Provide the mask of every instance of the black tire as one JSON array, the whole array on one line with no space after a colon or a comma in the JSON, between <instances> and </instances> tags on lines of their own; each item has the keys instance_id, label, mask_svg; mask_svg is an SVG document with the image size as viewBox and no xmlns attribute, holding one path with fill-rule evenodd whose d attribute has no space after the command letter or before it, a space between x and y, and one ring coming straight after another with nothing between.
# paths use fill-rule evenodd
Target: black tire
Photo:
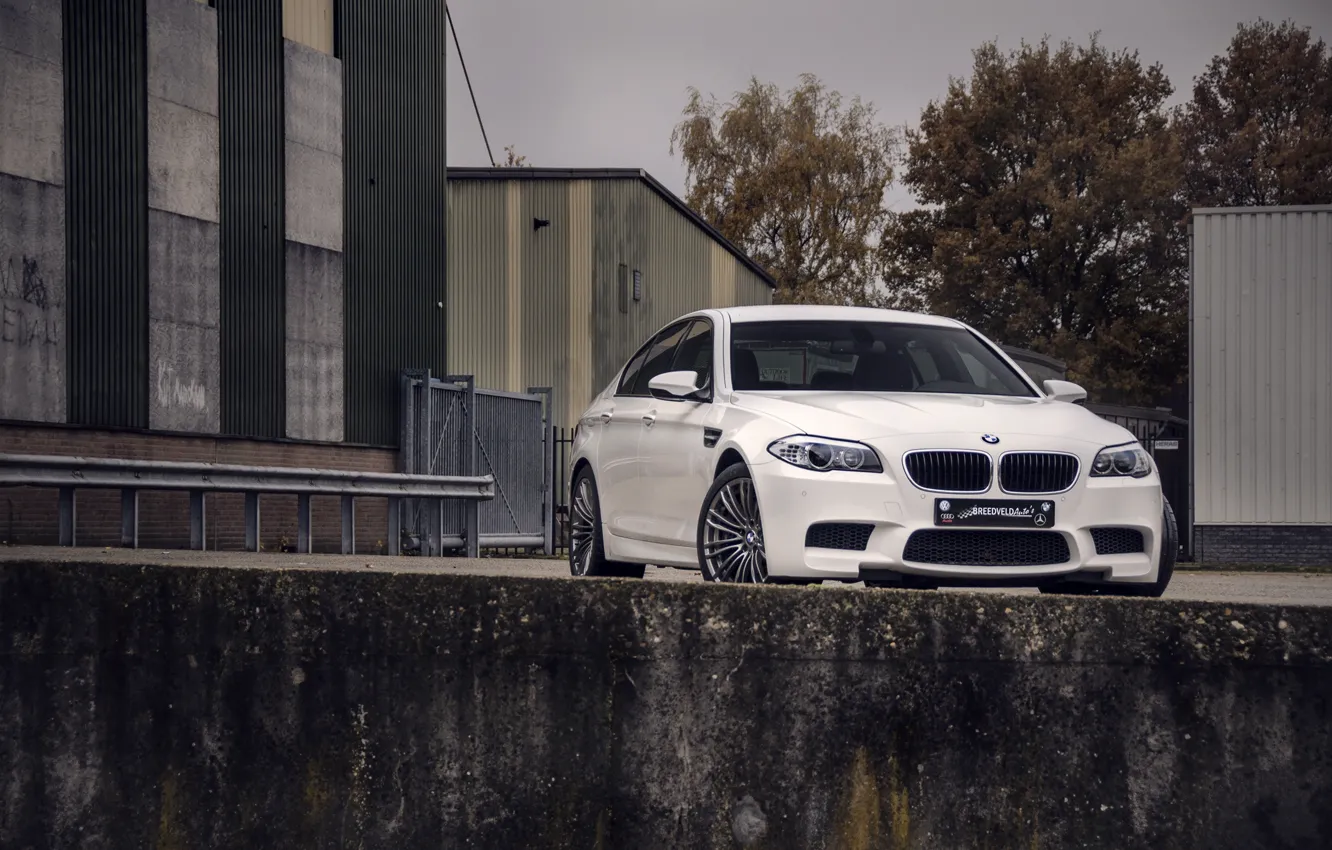
<instances>
[{"instance_id":1,"label":"black tire","mask_svg":"<svg viewBox=\"0 0 1332 850\"><path fill-rule=\"evenodd\" d=\"M1156 581L1149 584L1056 584L1039 587L1042 593L1077 595L1132 596L1158 598L1164 594L1173 576L1179 549L1179 535L1177 521L1170 503L1163 497L1163 537Z\"/></svg>"},{"instance_id":2,"label":"black tire","mask_svg":"<svg viewBox=\"0 0 1332 850\"><path fill-rule=\"evenodd\" d=\"M570 493L570 533L569 560L571 575L578 577L609 577L644 578L645 565L606 560L598 495L595 479L589 467L582 467L574 478Z\"/></svg>"},{"instance_id":3,"label":"black tire","mask_svg":"<svg viewBox=\"0 0 1332 850\"><path fill-rule=\"evenodd\" d=\"M761 518L750 472L744 464L736 463L728 467L717 476L707 493L700 511L697 527L697 553L703 580L709 582L750 583L769 584L763 546ZM750 528L741 517L737 519L735 534L745 533L740 544L744 554L736 553L746 559L744 566L736 564L725 574L721 575L707 555L708 546L725 545L716 540L708 541L708 524L709 512L724 490L748 492L752 500L752 516L754 528ZM755 533L753 538L748 537L751 530Z\"/></svg>"}]
</instances>

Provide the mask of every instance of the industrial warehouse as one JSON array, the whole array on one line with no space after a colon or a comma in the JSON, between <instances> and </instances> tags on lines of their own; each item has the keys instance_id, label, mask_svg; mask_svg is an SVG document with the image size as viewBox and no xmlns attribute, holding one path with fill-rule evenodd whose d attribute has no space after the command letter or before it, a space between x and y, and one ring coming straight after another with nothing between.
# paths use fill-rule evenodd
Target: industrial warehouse
<instances>
[{"instance_id":1,"label":"industrial warehouse","mask_svg":"<svg viewBox=\"0 0 1332 850\"><path fill-rule=\"evenodd\" d=\"M258 4L149 0L88 4L46 1L0 4L0 67L6 83L0 133L0 452L390 472L488 471L512 480L481 521L496 542L547 536L564 494L550 430L568 427L639 343L675 316L702 307L771 303L774 280L650 174L636 169L445 168L445 9L441 3L406 0L386 15L375 4L311 0ZM1190 362L1180 385L1189 391L1168 409L1090 408L1128 427L1152 450L1181 524L1183 557L1204 563L1324 564L1332 554L1332 402L1332 206L1196 210L1192 227ZM428 377L450 401L430 428L462 428L460 385L525 406L511 423L540 424L540 446L527 446L532 429L478 436L474 462L417 446L424 415L405 390L404 374ZM0 541L50 543L59 539L57 494L47 490L0 490ZM186 494L145 492L137 542L172 548L191 543ZM81 544L125 543L124 510L109 493L81 492L67 519ZM247 542L242 498L220 492L209 496L203 546L235 549ZM296 497L266 496L258 546L284 549L299 532ZM394 551L385 505L370 499L356 504L357 551ZM315 498L312 533L317 547L334 551L346 519L333 499ZM1006 346L1037 380L1064 376L1063 363Z\"/></svg>"},{"instance_id":2,"label":"industrial warehouse","mask_svg":"<svg viewBox=\"0 0 1332 850\"><path fill-rule=\"evenodd\" d=\"M416 369L437 376L472 376L474 388L514 393L549 388L537 423L566 426L645 335L681 312L714 305L769 303L772 279L650 175L637 170L445 169L444 4L415 0L384 16L367 3L252 4L162 0L66 5L55 1L4 6L0 56L7 88L0 162L0 250L4 327L0 343L0 441L4 452L392 472L401 469L402 372ZM57 500L51 491L0 490L0 541L55 543ZM143 545L184 548L190 541L187 494L144 492L137 540ZM121 545L122 507L108 492L80 492L70 519L80 545ZM552 522L551 479L537 468L530 519L512 491L485 508L533 538ZM244 541L243 500L220 492L207 497L207 548L238 548ZM281 549L297 536L296 497L265 496L260 546ZM357 502L358 551L393 550L382 499ZM314 547L336 551L340 518L336 499L314 498ZM505 459L482 444L478 451L500 476ZM550 458L541 430L524 437Z\"/></svg>"}]
</instances>

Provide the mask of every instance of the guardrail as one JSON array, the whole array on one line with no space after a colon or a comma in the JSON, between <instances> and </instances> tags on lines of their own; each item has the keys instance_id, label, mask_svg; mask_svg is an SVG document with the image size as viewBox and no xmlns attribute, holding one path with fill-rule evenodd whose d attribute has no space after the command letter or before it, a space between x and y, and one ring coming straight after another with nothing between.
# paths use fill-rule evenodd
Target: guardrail
<instances>
[{"instance_id":1,"label":"guardrail","mask_svg":"<svg viewBox=\"0 0 1332 850\"><path fill-rule=\"evenodd\" d=\"M205 492L244 493L245 499L246 549L258 552L260 536L260 494L298 495L298 552L310 553L312 541L311 497L315 495L341 496L343 555L355 552L355 499L363 497L388 498L388 555L400 555L401 499L413 499L430 506L430 522L426 523L433 543L439 543L444 535L444 502L460 500L473 519L481 502L495 498L494 476L443 476L277 467L259 467L203 463L162 462L37 455L0 454L0 486L31 486L59 490L59 541L61 546L75 546L76 489L120 489L122 496L122 546L138 548L138 491L184 491L190 494L190 546L195 550L205 549ZM470 557L478 554L478 539L461 541Z\"/></svg>"}]
</instances>

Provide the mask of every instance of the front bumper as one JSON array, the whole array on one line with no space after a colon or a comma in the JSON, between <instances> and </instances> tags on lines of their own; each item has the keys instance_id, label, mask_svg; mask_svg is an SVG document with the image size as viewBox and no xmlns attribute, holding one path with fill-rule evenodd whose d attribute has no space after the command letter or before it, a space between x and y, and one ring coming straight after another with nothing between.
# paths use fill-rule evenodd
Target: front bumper
<instances>
[{"instance_id":1,"label":"front bumper","mask_svg":"<svg viewBox=\"0 0 1332 850\"><path fill-rule=\"evenodd\" d=\"M886 473L812 472L776 460L751 467L762 514L768 573L775 578L857 580L887 573L923 577L938 583L1005 583L1065 577L1111 582L1154 583L1163 533L1162 493L1156 473L1141 479L1116 478L1089 479L1083 471L1071 491L1051 496L1013 497L995 487L981 494L961 494L957 497L993 500L1047 498L1056 504L1054 524L1047 530L1063 536L1070 556L1065 563L1035 566L986 566L951 564L914 563L903 558L912 533L924 530L956 531L934 525L934 499L948 495L919 490L891 467ZM871 524L872 528L865 549L856 551L806 547L806 531L815 523ZM1098 527L1129 528L1142 532L1144 552L1098 556L1091 531Z\"/></svg>"}]
</instances>

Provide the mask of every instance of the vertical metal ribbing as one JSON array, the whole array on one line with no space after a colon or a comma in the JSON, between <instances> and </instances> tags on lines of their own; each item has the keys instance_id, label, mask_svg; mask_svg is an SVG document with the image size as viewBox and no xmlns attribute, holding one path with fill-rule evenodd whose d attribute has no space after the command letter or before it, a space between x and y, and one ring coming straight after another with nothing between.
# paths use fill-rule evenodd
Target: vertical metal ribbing
<instances>
[{"instance_id":1,"label":"vertical metal ribbing","mask_svg":"<svg viewBox=\"0 0 1332 850\"><path fill-rule=\"evenodd\" d=\"M285 242L285 166L284 61L281 3L218 0L220 171L220 364L222 429L225 433L274 438L285 436L286 393Z\"/></svg>"},{"instance_id":2,"label":"vertical metal ribbing","mask_svg":"<svg viewBox=\"0 0 1332 850\"><path fill-rule=\"evenodd\" d=\"M346 281L346 437L352 441L390 446L397 438L396 377L402 369L419 368L445 374L445 298L447 206L445 131L445 49L447 34L444 3L433 0L339 0L336 7L338 54L342 59L344 84Z\"/></svg>"},{"instance_id":3,"label":"vertical metal ribbing","mask_svg":"<svg viewBox=\"0 0 1332 850\"><path fill-rule=\"evenodd\" d=\"M148 426L147 42L145 0L119 0L94 3L64 0L62 20L64 83L67 313L68 417L71 422L88 425L139 427Z\"/></svg>"}]
</instances>

